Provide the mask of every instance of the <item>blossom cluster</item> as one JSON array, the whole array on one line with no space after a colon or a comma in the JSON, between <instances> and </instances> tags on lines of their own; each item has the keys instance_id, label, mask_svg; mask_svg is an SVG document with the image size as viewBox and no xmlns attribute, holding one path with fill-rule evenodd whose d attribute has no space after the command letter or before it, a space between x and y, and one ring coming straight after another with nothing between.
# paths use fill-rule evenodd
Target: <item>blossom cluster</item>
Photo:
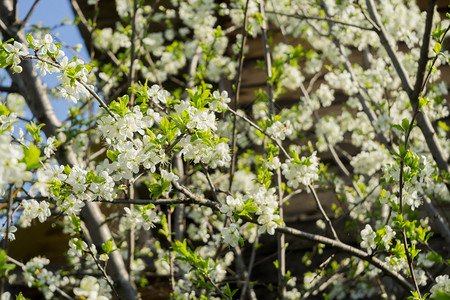
<instances>
[{"instance_id":1,"label":"blossom cluster","mask_svg":"<svg viewBox=\"0 0 450 300\"><path fill-rule=\"evenodd\" d=\"M100 284L98 283L98 279L92 276L85 276L80 282L80 286L74 289L73 291L76 296L82 297L88 300L106 300L109 298L105 296L100 294Z\"/></svg>"},{"instance_id":2,"label":"blossom cluster","mask_svg":"<svg viewBox=\"0 0 450 300\"><path fill-rule=\"evenodd\" d=\"M8 43L9 44L4 45L4 49L8 52L8 55L6 59L6 62L12 65L14 72L21 73L23 69L19 64L21 63L21 57L28 54L28 51L22 50L25 48L24 47L20 42L14 41L13 45Z\"/></svg>"},{"instance_id":3,"label":"blossom cluster","mask_svg":"<svg viewBox=\"0 0 450 300\"><path fill-rule=\"evenodd\" d=\"M261 186L255 186L246 192L244 196L238 195L236 197L228 196L219 209L221 213L228 217L234 217L233 220L237 220L237 216L242 215L249 215L254 213L257 218L257 223L260 225L259 230L259 234L266 233L272 235L275 233L275 229L280 225L281 221L278 211L278 199L275 188L268 188ZM232 223L227 227L222 228L221 233L224 239L224 242L233 247L235 247L241 238L239 231L239 225L235 223Z\"/></svg>"},{"instance_id":4,"label":"blossom cluster","mask_svg":"<svg viewBox=\"0 0 450 300\"><path fill-rule=\"evenodd\" d=\"M31 223L32 219L38 218L41 223L45 221L50 215L51 217L51 212L49 208L50 204L46 201L39 202L33 199L28 201L23 199L21 203L23 210L20 221L21 221L21 225L25 227Z\"/></svg>"},{"instance_id":5,"label":"blossom cluster","mask_svg":"<svg viewBox=\"0 0 450 300\"><path fill-rule=\"evenodd\" d=\"M314 151L311 156L307 157L303 156L301 159L297 157L286 160L281 166L283 174L288 181L287 185L293 188L298 188L299 184L301 184L307 187L307 186L311 185L313 181L319 179L318 172L318 159Z\"/></svg>"},{"instance_id":6,"label":"blossom cluster","mask_svg":"<svg viewBox=\"0 0 450 300\"><path fill-rule=\"evenodd\" d=\"M22 270L24 279L28 287L36 287L42 292L46 299L53 299L56 293L56 289L69 283L69 279L46 269L45 266L50 263L49 259L40 257L34 257L23 266Z\"/></svg>"}]
</instances>

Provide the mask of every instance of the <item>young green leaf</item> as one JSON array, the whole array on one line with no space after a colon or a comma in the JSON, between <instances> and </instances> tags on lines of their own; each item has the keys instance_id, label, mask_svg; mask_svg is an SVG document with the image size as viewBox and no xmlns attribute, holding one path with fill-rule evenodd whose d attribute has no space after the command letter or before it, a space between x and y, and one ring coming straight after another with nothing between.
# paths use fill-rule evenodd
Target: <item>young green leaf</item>
<instances>
[{"instance_id":1,"label":"young green leaf","mask_svg":"<svg viewBox=\"0 0 450 300\"><path fill-rule=\"evenodd\" d=\"M27 149L24 145L24 163L26 164L27 170L37 169L37 168L41 167L40 158L41 151L36 147L35 146L31 146Z\"/></svg>"}]
</instances>

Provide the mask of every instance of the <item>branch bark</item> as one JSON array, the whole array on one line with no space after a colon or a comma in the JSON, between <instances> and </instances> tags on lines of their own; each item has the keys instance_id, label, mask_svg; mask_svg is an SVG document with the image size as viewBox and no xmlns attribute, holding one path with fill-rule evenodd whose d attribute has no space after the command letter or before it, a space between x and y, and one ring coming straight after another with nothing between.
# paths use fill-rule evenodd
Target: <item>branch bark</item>
<instances>
[{"instance_id":1,"label":"branch bark","mask_svg":"<svg viewBox=\"0 0 450 300\"><path fill-rule=\"evenodd\" d=\"M391 270L388 264L373 256L361 250L339 241L319 235L314 234L302 231L294 228L288 227L280 227L276 228L276 232L284 233L291 236L297 237L324 244L333 247L357 257L362 259L379 268L403 287L407 290L414 290L414 287L402 276L398 273Z\"/></svg>"},{"instance_id":2,"label":"branch bark","mask_svg":"<svg viewBox=\"0 0 450 300\"><path fill-rule=\"evenodd\" d=\"M23 69L23 73L15 74L9 73L13 83L17 85L19 91L25 98L28 106L38 122L47 124L43 128L44 133L48 136L55 136L60 140L64 142L65 138L64 134L59 131L61 124L55 113L49 97L39 76L33 68L31 60L23 60L21 65ZM81 212L81 216L96 246L100 249L102 244L109 240L112 236L99 207L97 203L87 203ZM107 271L117 286L118 293L122 299L138 299L136 287L128 281L129 275L126 269L124 261L118 252L113 252L110 257ZM13 10L9 1L0 1L0 20L8 27L8 32L4 31L2 33L4 37L13 38L18 41L24 43L25 39L25 34L18 21L12 16ZM57 158L60 164L76 165L78 163L75 155L69 146L60 150ZM7 32L15 34L11 36Z\"/></svg>"},{"instance_id":3,"label":"branch bark","mask_svg":"<svg viewBox=\"0 0 450 300\"><path fill-rule=\"evenodd\" d=\"M427 19L425 28L424 39L421 51L421 57L419 61L419 67L417 80L421 83L416 83L415 87L412 86L408 75L402 63L395 52L395 48L390 42L390 37L382 24L380 16L377 11L373 0L366 0L367 9L372 20L378 27L375 31L378 35L381 43L389 56L402 83L402 86L408 95L413 109L418 106L418 99L422 91L422 85L423 77L419 74L423 73L422 69L426 68L426 62L423 62L426 58L428 54L429 37L431 30L432 15L434 10L435 3L431 3L432 8L429 7L427 11ZM417 121L432 155L440 171L448 172L449 170L447 159L441 147L435 131L427 115L420 111L417 117ZM435 0L431 2L436 2Z\"/></svg>"},{"instance_id":4,"label":"branch bark","mask_svg":"<svg viewBox=\"0 0 450 300\"><path fill-rule=\"evenodd\" d=\"M320 235L303 231L290 227L281 227L281 226L274 229L279 233L286 234L295 237L312 241L330 246L336 249L362 259L368 262L383 271L388 276L395 280L399 284L407 291L414 290L414 288L400 273L393 271L387 263L364 251L340 241ZM205 203L210 200L204 199L194 194L186 187L175 182L172 182L176 189L180 191L188 197L195 200L198 204ZM244 216L241 218L246 222L252 222L257 224L257 221ZM219 206L216 202L215 210L219 209Z\"/></svg>"}]
</instances>

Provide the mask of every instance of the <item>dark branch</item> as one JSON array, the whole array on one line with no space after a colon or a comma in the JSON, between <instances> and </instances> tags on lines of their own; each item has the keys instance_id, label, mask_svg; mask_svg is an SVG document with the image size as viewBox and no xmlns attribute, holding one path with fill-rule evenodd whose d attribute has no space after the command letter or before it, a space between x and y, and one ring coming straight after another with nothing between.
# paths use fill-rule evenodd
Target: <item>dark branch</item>
<instances>
[{"instance_id":1,"label":"dark branch","mask_svg":"<svg viewBox=\"0 0 450 300\"><path fill-rule=\"evenodd\" d=\"M309 16L302 14L290 14L282 13L274 11L270 11L266 10L265 12L270 14L274 14L288 17L303 20L310 20L325 21L349 27L352 27L368 31L374 31L375 29L376 28L370 27L360 26L360 25L348 23L332 19L333 18L325 17L319 17Z\"/></svg>"}]
</instances>

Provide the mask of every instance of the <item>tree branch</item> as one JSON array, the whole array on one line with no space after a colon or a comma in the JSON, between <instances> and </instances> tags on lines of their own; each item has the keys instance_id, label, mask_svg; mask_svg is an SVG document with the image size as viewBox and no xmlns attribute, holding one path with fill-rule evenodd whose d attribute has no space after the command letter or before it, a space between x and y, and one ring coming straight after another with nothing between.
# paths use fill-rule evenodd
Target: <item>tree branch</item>
<instances>
[{"instance_id":1,"label":"tree branch","mask_svg":"<svg viewBox=\"0 0 450 300\"><path fill-rule=\"evenodd\" d=\"M393 271L387 263L364 251L344 243L338 240L332 239L324 236L306 232L290 227L284 227L280 226L275 229L277 232L286 234L295 237L325 244L342 251L362 259L366 261L385 272L388 276L392 278L407 290L413 290L414 288L400 273ZM192 193L190 190L176 182L172 182L176 188L183 192L187 196L191 198L195 198L196 204L205 203L208 201ZM242 215L242 219L247 222L258 224L257 220ZM215 208L211 207L217 211L220 207L216 204Z\"/></svg>"},{"instance_id":2,"label":"tree branch","mask_svg":"<svg viewBox=\"0 0 450 300\"><path fill-rule=\"evenodd\" d=\"M369 31L374 31L375 28L371 27L360 26L360 25L348 23L332 19L332 18L328 17L322 18L324 17L319 17L309 16L302 14L289 14L273 11L271 11L267 10L266 13L272 14L289 17L289 18L293 18L303 20L310 20L325 21L330 22L334 24L337 24L349 27L353 27L359 29Z\"/></svg>"},{"instance_id":3,"label":"tree branch","mask_svg":"<svg viewBox=\"0 0 450 300\"><path fill-rule=\"evenodd\" d=\"M365 0L370 17L378 27L375 31L378 35L382 44L391 60L398 75L402 83L403 88L408 95L413 109L418 106L418 97L422 91L415 91L411 84L407 73L389 40L390 38L382 23L379 15L372 0ZM418 112L417 121L432 155L438 167L441 171L448 172L449 170L447 160L441 147L435 131L429 119L423 112ZM428 56L427 51L421 49L421 55L424 54L426 58ZM427 26L432 26L427 23L425 32L428 29ZM425 58L420 58L419 61L424 60ZM423 47L426 46L425 40ZM424 68L421 64L420 68Z\"/></svg>"},{"instance_id":4,"label":"tree branch","mask_svg":"<svg viewBox=\"0 0 450 300\"><path fill-rule=\"evenodd\" d=\"M285 238L284 234L278 234L277 239L278 267L277 266L278 276L278 290L280 299L284 299L286 292L286 284L285 279L286 269L286 259ZM264 52L265 70L267 78L269 80L272 76L272 62L267 34L267 24L265 18L265 14L264 1L260 1L259 6L259 10L262 18L260 26ZM277 170L276 176L278 187L278 195L279 201L278 206L281 223L283 221L283 202L281 178L281 171L279 167ZM269 104L269 112L268 110L269 119L272 120L275 114L272 83L267 79L267 92Z\"/></svg>"},{"instance_id":5,"label":"tree branch","mask_svg":"<svg viewBox=\"0 0 450 300\"><path fill-rule=\"evenodd\" d=\"M246 0L244 12L243 32L242 33L241 47L239 55L239 62L238 73L236 77L235 87L234 102L234 108L237 112L239 100L242 78L244 59L244 55L245 47L247 39L248 8L249 4L249 0ZM229 179L229 185L228 189L231 191L232 184L236 165L237 145L237 116L235 115L233 122L232 136L231 143L232 145L231 149L232 153L232 158L230 166Z\"/></svg>"},{"instance_id":6,"label":"tree branch","mask_svg":"<svg viewBox=\"0 0 450 300\"><path fill-rule=\"evenodd\" d=\"M420 51L420 55L418 63L418 70L416 74L416 81L414 86L412 98L418 98L423 89L422 84L423 86L426 69L428 62L428 53L430 45L433 20L434 13L435 7L437 0L430 0L427 8L426 15L427 13L424 32L422 40L422 43Z\"/></svg>"},{"instance_id":7,"label":"tree branch","mask_svg":"<svg viewBox=\"0 0 450 300\"><path fill-rule=\"evenodd\" d=\"M26 24L30 18L40 0L35 0L32 6L28 12L26 16L19 27L19 30L23 29L26 25Z\"/></svg>"},{"instance_id":8,"label":"tree branch","mask_svg":"<svg viewBox=\"0 0 450 300\"><path fill-rule=\"evenodd\" d=\"M360 258L368 262L381 270L407 290L413 290L414 288L403 276L396 272L391 270L390 266L386 263L375 257L361 250L339 241L332 239L319 235L302 231L301 230L289 227L277 227L276 231L284 233L288 235L324 244L335 248L352 255Z\"/></svg>"},{"instance_id":9,"label":"tree branch","mask_svg":"<svg viewBox=\"0 0 450 300\"><path fill-rule=\"evenodd\" d=\"M28 60L23 60L21 64L23 72L19 74L8 71L12 80L17 86L20 92L24 97L31 111L36 118L39 124L45 123L43 130L47 136L55 136L60 140L64 142L66 136L62 133L57 133L61 123L56 116L48 95L37 72L33 68L32 61ZM104 217L96 203L87 203L85 207L81 210L81 215L97 247L101 247L102 244L112 238L111 232L104 222ZM111 254L107 270L111 277L117 285L118 292L123 299L137 299L137 293L136 288L128 280L129 276L120 253L116 251ZM9 1L0 1L0 19L7 27L11 31L18 32L12 36L8 36L8 32L2 32L5 38L12 37L23 44L25 40L25 34L23 30L18 30L17 24L10 24L7 17L10 13L12 8ZM69 164L74 166L78 163L77 158L69 146L58 151L58 160L61 165Z\"/></svg>"}]
</instances>

